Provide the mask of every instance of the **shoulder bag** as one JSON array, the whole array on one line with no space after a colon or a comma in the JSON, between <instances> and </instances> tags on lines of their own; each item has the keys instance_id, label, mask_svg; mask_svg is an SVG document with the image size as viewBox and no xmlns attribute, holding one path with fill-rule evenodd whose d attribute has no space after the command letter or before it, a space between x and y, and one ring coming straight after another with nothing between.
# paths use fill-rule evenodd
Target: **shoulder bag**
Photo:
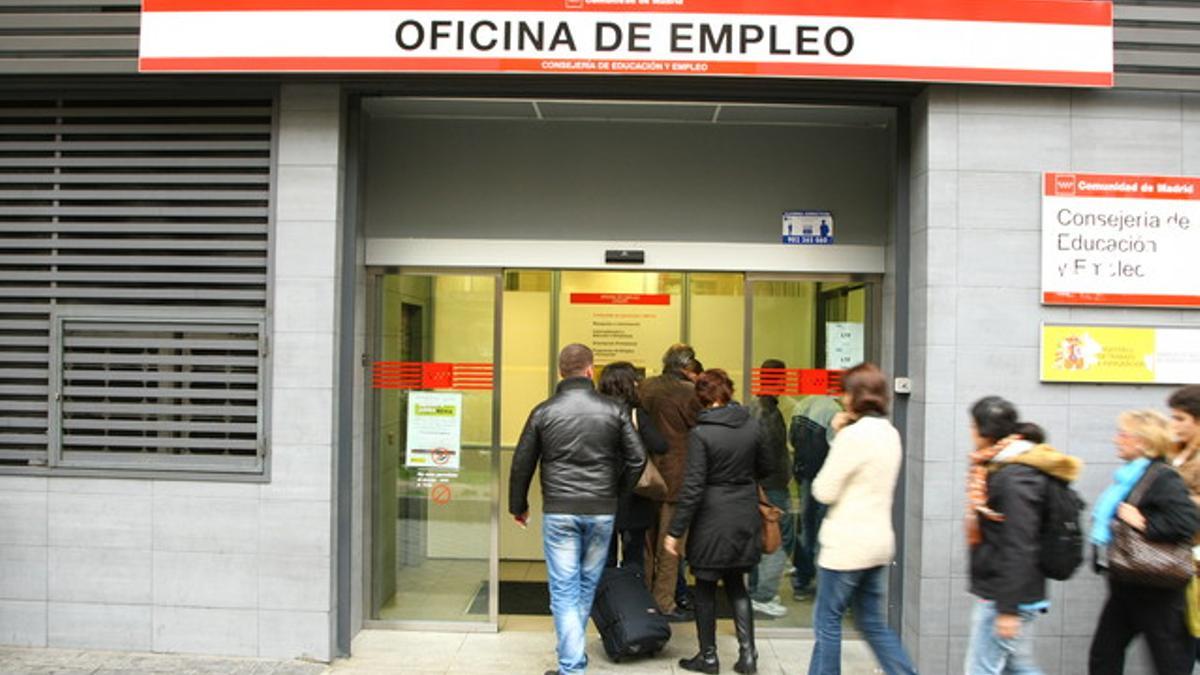
<instances>
[{"instance_id":1,"label":"shoulder bag","mask_svg":"<svg viewBox=\"0 0 1200 675\"><path fill-rule=\"evenodd\" d=\"M633 489L634 494L646 498L658 501L664 501L668 494L668 489L664 479L648 454L645 460L645 467L638 481ZM636 430L638 424L636 409L630 412Z\"/></svg>"},{"instance_id":2,"label":"shoulder bag","mask_svg":"<svg viewBox=\"0 0 1200 675\"><path fill-rule=\"evenodd\" d=\"M1126 584L1169 589L1181 589L1191 581L1194 573L1190 541L1172 542L1148 540L1143 532L1134 528L1116 517L1112 523L1112 537L1108 552L1108 573L1112 579ZM1163 470L1172 470L1153 462L1126 502L1138 506L1147 490L1158 480Z\"/></svg>"},{"instance_id":3,"label":"shoulder bag","mask_svg":"<svg viewBox=\"0 0 1200 675\"><path fill-rule=\"evenodd\" d=\"M782 538L780 522L784 511L769 501L763 488L759 484L757 488L758 494L758 507L762 523L762 554L772 554L779 549L782 543Z\"/></svg>"}]
</instances>

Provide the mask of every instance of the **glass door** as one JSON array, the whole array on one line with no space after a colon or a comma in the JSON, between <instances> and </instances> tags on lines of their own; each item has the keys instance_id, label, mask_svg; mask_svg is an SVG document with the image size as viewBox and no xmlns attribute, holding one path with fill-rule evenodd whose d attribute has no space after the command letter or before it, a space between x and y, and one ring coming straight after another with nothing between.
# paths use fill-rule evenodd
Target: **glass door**
<instances>
[{"instance_id":1,"label":"glass door","mask_svg":"<svg viewBox=\"0 0 1200 675\"><path fill-rule=\"evenodd\" d=\"M840 389L840 371L867 360L877 360L875 291L879 282L832 278L814 279L768 275L748 275L746 283L747 309L748 398L760 412L777 408L785 424L785 437L790 438L790 426L795 414L814 402L805 400L818 397L834 398ZM806 572L786 573L788 567L811 571L819 520L812 501L806 494L808 487L787 480L788 521L784 524L785 538L790 539L791 560L785 555L758 569L772 577L756 581L778 597L783 610L756 618L756 628L764 635L787 635L790 630L811 628L814 580Z\"/></svg>"},{"instance_id":2,"label":"glass door","mask_svg":"<svg viewBox=\"0 0 1200 675\"><path fill-rule=\"evenodd\" d=\"M372 620L496 629L498 607L496 590L498 495L498 397L494 395L500 380L495 364L501 338L497 329L500 304L498 273L405 272L373 276L375 302L371 378L373 402L371 469L370 582Z\"/></svg>"}]
</instances>

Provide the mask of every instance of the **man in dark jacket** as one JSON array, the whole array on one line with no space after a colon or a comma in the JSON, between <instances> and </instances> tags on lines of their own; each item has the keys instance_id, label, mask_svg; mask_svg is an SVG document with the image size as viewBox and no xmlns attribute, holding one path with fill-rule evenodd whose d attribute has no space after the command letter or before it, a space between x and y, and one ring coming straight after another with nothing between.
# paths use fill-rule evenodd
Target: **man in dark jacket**
<instances>
[{"instance_id":1,"label":"man in dark jacket","mask_svg":"<svg viewBox=\"0 0 1200 675\"><path fill-rule=\"evenodd\" d=\"M694 350L686 344L677 344L670 347L663 356L663 374L648 379L643 383L639 393L643 407L653 416L656 426L667 442L667 452L652 457L668 488L667 499L660 505L651 581L651 589L660 611L671 621L691 621L691 616L677 606L676 597L680 557L665 550L663 543L675 511L683 481L687 458L689 430L696 424L696 415L700 408L692 382L684 372L690 362L696 360Z\"/></svg>"},{"instance_id":2,"label":"man in dark jacket","mask_svg":"<svg viewBox=\"0 0 1200 675\"><path fill-rule=\"evenodd\" d=\"M766 452L769 459L769 473L758 481L771 503L780 508L785 515L780 521L782 540L780 549L770 554L764 554L751 576L749 589L754 611L772 618L786 616L787 608L778 600L777 593L783 572L788 562L788 553L793 547L793 519L791 513L791 496L788 488L791 476L792 463L788 447L786 423L780 410L778 397L771 395L759 395L750 403L750 412L759 424L759 442ZM782 360L768 359L762 362L762 368L783 371L787 366Z\"/></svg>"},{"instance_id":3,"label":"man in dark jacket","mask_svg":"<svg viewBox=\"0 0 1200 675\"><path fill-rule=\"evenodd\" d=\"M525 528L528 516L527 492L539 462L543 500L543 540L557 643L558 669L546 673L568 675L585 672L587 664L585 630L594 595L605 564L620 492L633 489L645 466L645 451L630 418L618 402L595 392L592 350L582 344L570 344L559 355L560 382L554 396L535 407L528 418L516 448L510 476L509 511L520 526Z\"/></svg>"},{"instance_id":4,"label":"man in dark jacket","mask_svg":"<svg viewBox=\"0 0 1200 675\"><path fill-rule=\"evenodd\" d=\"M794 574L792 581L794 599L799 601L812 598L817 572L816 560L818 545L817 536L827 507L812 496L812 482L823 466L834 435L832 420L842 409L836 399L830 396L813 395L801 399L794 409L789 433L794 455L792 471L799 488L801 514L794 538L793 558Z\"/></svg>"}]
</instances>

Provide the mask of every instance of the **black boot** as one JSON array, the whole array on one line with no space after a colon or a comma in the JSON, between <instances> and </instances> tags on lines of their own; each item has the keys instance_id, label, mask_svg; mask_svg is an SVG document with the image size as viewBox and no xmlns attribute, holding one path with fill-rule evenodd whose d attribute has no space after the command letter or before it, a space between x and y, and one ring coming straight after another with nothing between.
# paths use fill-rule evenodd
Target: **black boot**
<instances>
[{"instance_id":1,"label":"black boot","mask_svg":"<svg viewBox=\"0 0 1200 675\"><path fill-rule=\"evenodd\" d=\"M735 672L744 674L756 673L757 651L755 647L752 606L748 595L743 594L735 598L731 598L735 629L739 646L739 657L734 667Z\"/></svg>"},{"instance_id":2,"label":"black boot","mask_svg":"<svg viewBox=\"0 0 1200 675\"><path fill-rule=\"evenodd\" d=\"M695 616L700 652L691 659L679 659L679 665L689 671L713 674L719 673L719 665L716 648L716 586L714 582L698 581L695 597Z\"/></svg>"},{"instance_id":3,"label":"black boot","mask_svg":"<svg viewBox=\"0 0 1200 675\"><path fill-rule=\"evenodd\" d=\"M708 646L701 649L700 653L690 659L679 659L679 665L685 670L716 675L719 671L719 664L715 647L713 646Z\"/></svg>"}]
</instances>

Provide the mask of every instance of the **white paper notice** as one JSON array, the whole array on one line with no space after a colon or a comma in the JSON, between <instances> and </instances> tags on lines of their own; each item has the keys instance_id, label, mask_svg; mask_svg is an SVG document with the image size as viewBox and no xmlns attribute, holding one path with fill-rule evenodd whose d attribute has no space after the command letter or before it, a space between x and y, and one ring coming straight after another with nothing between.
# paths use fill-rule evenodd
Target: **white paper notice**
<instances>
[{"instance_id":1,"label":"white paper notice","mask_svg":"<svg viewBox=\"0 0 1200 675\"><path fill-rule=\"evenodd\" d=\"M864 324L847 322L826 322L826 368L833 370L843 370L862 363L864 359Z\"/></svg>"},{"instance_id":2,"label":"white paper notice","mask_svg":"<svg viewBox=\"0 0 1200 675\"><path fill-rule=\"evenodd\" d=\"M410 468L425 468L457 471L460 467L462 414L462 393L436 393L415 391L409 393L407 417L406 466Z\"/></svg>"}]
</instances>

